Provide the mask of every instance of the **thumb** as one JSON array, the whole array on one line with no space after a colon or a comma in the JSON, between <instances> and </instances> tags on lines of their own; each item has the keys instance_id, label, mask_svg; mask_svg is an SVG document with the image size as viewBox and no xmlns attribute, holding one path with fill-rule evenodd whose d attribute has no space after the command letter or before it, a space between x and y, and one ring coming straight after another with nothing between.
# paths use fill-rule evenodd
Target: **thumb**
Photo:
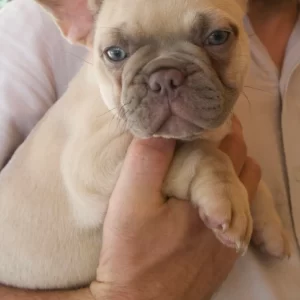
<instances>
[{"instance_id":1,"label":"thumb","mask_svg":"<svg viewBox=\"0 0 300 300\"><path fill-rule=\"evenodd\" d=\"M118 203L127 206L131 204L139 206L137 202L147 202L162 201L161 192L163 182L169 168L175 149L175 141L166 139L155 138L144 140L140 140L134 139L129 148L117 183L110 201L110 206Z\"/></svg>"}]
</instances>

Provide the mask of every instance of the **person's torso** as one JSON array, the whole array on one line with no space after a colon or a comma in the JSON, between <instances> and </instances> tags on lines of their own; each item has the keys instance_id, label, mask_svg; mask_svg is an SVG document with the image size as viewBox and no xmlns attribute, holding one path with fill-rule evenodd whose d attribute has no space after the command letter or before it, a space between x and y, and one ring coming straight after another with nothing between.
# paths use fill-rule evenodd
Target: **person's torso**
<instances>
[{"instance_id":1,"label":"person's torso","mask_svg":"<svg viewBox=\"0 0 300 300\"><path fill-rule=\"evenodd\" d=\"M240 258L228 278L213 300L246 300L250 299L275 300L300 300L300 258L299 253L300 227L300 138L300 98L300 21L298 22L290 39L282 72L280 77L266 50L255 35L247 19L245 27L248 27L251 44L251 64L248 77L246 81L243 93L239 99L236 108L236 112L243 125L245 138L248 146L249 154L257 160L262 168L263 178L273 194L278 211L290 236L292 244L292 255L290 259L281 261L268 258L251 248L245 257Z\"/></svg>"}]
</instances>

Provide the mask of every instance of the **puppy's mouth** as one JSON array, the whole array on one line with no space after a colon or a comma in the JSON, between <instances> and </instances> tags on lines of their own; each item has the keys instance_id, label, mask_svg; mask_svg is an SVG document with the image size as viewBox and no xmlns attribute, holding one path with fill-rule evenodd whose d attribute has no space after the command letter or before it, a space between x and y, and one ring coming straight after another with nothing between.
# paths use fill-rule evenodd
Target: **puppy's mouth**
<instances>
[{"instance_id":1,"label":"puppy's mouth","mask_svg":"<svg viewBox=\"0 0 300 300\"><path fill-rule=\"evenodd\" d=\"M224 110L218 95L217 100L210 99L208 102L206 98L201 98L201 93L196 89L191 88L187 81L181 86L167 93L161 91L163 88L159 91L146 88L146 93L135 108L131 111L127 110L126 115L126 120L129 128L133 134L142 138L153 137L175 138L183 140L189 140L200 136L205 130L215 128L221 124L220 116Z\"/></svg>"},{"instance_id":2,"label":"puppy's mouth","mask_svg":"<svg viewBox=\"0 0 300 300\"><path fill-rule=\"evenodd\" d=\"M220 87L216 88L216 86L210 82L203 80L204 76L201 72L191 74L187 76L177 69L163 69L150 75L147 81L130 86L127 90L127 95L126 100L128 105L124 106L125 111L124 115L129 128L133 134L141 138L156 137L175 138L185 140L200 136L207 129L212 129L220 126L223 120L224 106L224 102Z\"/></svg>"},{"instance_id":3,"label":"puppy's mouth","mask_svg":"<svg viewBox=\"0 0 300 300\"><path fill-rule=\"evenodd\" d=\"M168 136L175 137L183 139L189 139L196 135L200 134L204 129L194 124L175 115L170 115L163 123L155 132L153 135L155 137L166 137Z\"/></svg>"},{"instance_id":4,"label":"puppy's mouth","mask_svg":"<svg viewBox=\"0 0 300 300\"><path fill-rule=\"evenodd\" d=\"M148 134L157 137L176 137L182 139L189 139L193 137L198 135L206 129L199 124L190 113L193 108L186 105L187 101L184 101L184 89L179 89L175 92L170 93L171 95L167 96L155 97L155 95L152 95L153 98L156 98L150 110L154 110L153 111L150 124L148 126Z\"/></svg>"}]
</instances>

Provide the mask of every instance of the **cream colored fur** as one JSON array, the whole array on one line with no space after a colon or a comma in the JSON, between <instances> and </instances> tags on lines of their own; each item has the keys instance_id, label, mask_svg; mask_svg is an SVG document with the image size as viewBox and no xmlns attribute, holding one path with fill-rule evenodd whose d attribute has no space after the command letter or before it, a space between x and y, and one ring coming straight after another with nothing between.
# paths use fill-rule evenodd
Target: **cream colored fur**
<instances>
[{"instance_id":1,"label":"cream colored fur","mask_svg":"<svg viewBox=\"0 0 300 300\"><path fill-rule=\"evenodd\" d=\"M172 16L181 15L181 10L197 10L211 15L216 10L223 12L239 25L240 33L237 44L240 54L247 54L247 42L242 27L242 11L234 2L231 6L223 0L199 1L159 0L160 4L144 0L134 1L148 11L147 18L137 15L138 9L126 1L113 0L104 2L96 27L94 52L89 59L93 61L93 65L86 64L71 83L66 93L49 111L18 150L0 174L0 282L6 284L24 288L41 289L68 288L88 285L95 277L101 245L102 226L111 193L115 185L128 147L133 137L131 130L116 108L122 102L115 102L116 95L121 93L114 77L116 72L110 71L99 57L99 45L103 39L102 28L116 25L116 21L126 21L129 30L133 30L137 18L140 22L140 28L151 35L163 34L180 23ZM183 142L178 148L164 186L163 194L191 200L198 208L200 216L208 223L216 221L221 223L223 228L213 229L220 241L231 240L232 246L241 251L246 251L254 226L256 242L271 255L279 256L288 255L288 245L283 232L281 222L275 210L272 198L263 183L260 186L256 198L253 202L251 214L246 190L239 180L228 157L217 148L218 143L230 129L229 114L226 122L216 128L205 131L196 139ZM242 79L246 71L248 56L239 55L225 73L226 80L235 82L236 78L232 78L232 74L239 74L240 81L236 88L239 92L242 87ZM167 13L159 16L153 7L159 4ZM136 61L132 60L126 65L133 68ZM186 47L185 51L193 51Z\"/></svg>"}]
</instances>

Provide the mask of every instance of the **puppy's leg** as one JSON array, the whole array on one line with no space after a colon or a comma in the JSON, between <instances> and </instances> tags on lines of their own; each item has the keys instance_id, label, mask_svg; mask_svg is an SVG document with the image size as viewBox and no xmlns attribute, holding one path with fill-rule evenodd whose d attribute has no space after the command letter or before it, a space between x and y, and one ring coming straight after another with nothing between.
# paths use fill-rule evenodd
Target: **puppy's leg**
<instances>
[{"instance_id":1,"label":"puppy's leg","mask_svg":"<svg viewBox=\"0 0 300 300\"><path fill-rule=\"evenodd\" d=\"M251 211L252 213L254 230L253 231L252 242L262 251L270 255L280 258L290 256L290 248L289 243L280 218L276 210L274 202L271 193L263 182L261 182L258 188L257 194L255 200L251 204Z\"/></svg>"},{"instance_id":2,"label":"puppy's leg","mask_svg":"<svg viewBox=\"0 0 300 300\"><path fill-rule=\"evenodd\" d=\"M230 160L225 154L209 143L202 141L197 141L183 145L177 152L175 157L164 186L164 192L169 196L173 196L182 199L190 199L198 207L200 216L207 226L213 230L219 240L228 246L243 252L247 249L252 233L252 221L248 199L248 195L246 190L235 173L234 169Z\"/></svg>"}]
</instances>

